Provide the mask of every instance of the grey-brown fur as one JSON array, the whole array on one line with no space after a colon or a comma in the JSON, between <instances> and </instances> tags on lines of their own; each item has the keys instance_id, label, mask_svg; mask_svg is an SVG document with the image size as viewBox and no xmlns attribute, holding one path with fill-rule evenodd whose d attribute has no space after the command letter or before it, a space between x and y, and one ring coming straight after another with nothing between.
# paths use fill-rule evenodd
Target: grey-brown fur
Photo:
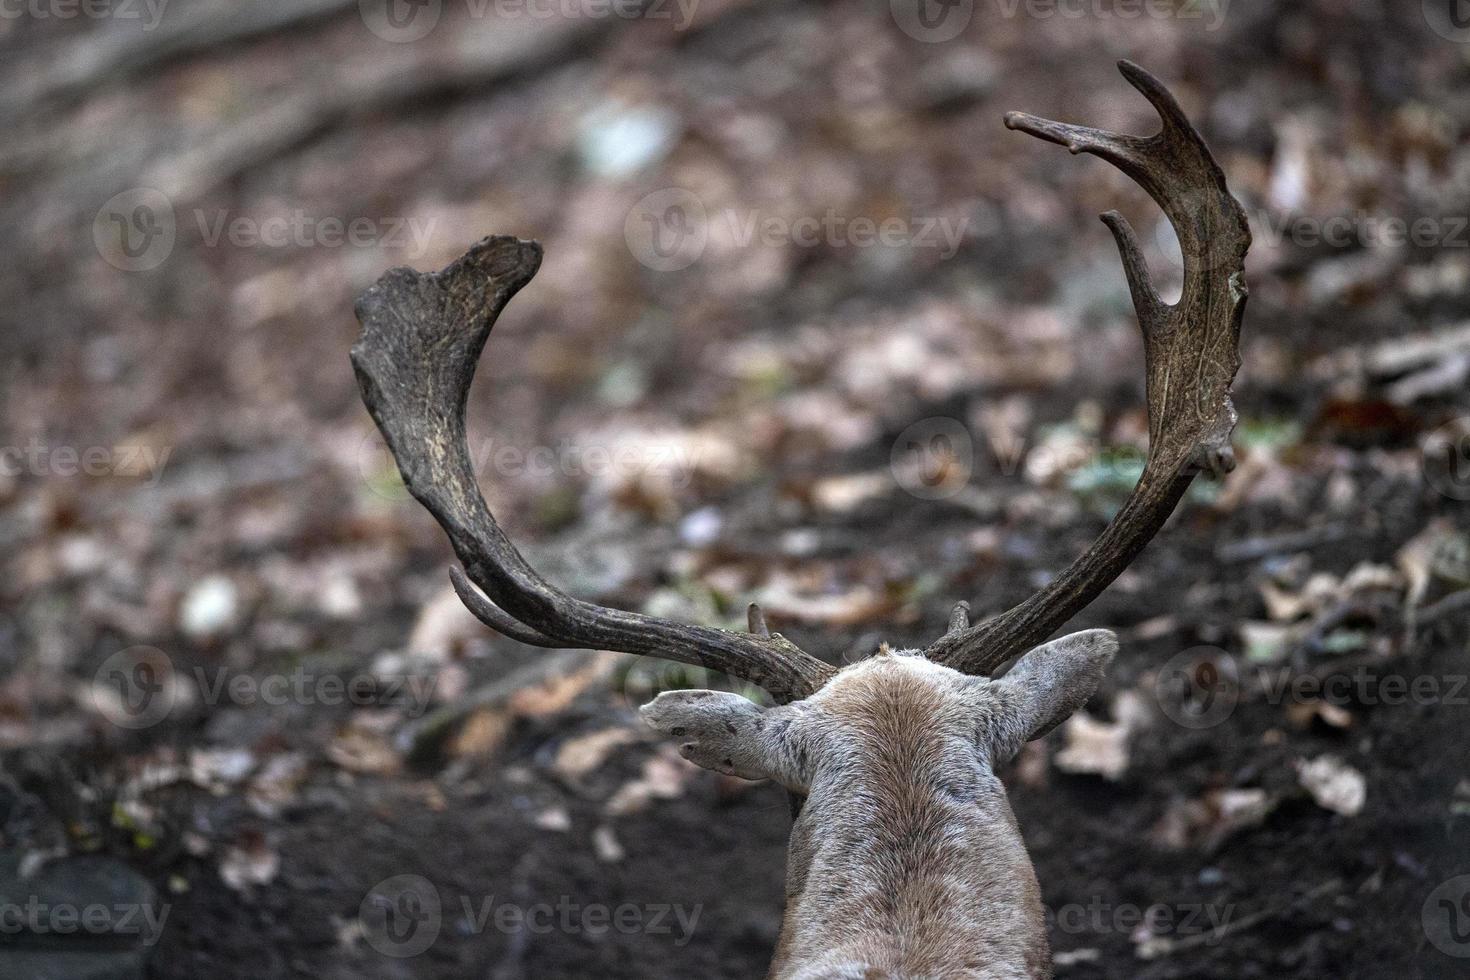
<instances>
[{"instance_id":1,"label":"grey-brown fur","mask_svg":"<svg viewBox=\"0 0 1470 980\"><path fill-rule=\"evenodd\" d=\"M1091 698L1118 643L1108 630L1092 630L1060 638L1033 651L999 680L968 676L909 652L881 653L842 670L817 693L793 704L764 710L739 695L706 691L665 692L641 710L654 728L678 741L682 756L701 766L746 778L770 778L807 798L793 830L788 856L786 913L771 976L778 978L1050 978L1050 953L1035 874L994 766L1012 757L1026 740L1043 735Z\"/></svg>"}]
</instances>

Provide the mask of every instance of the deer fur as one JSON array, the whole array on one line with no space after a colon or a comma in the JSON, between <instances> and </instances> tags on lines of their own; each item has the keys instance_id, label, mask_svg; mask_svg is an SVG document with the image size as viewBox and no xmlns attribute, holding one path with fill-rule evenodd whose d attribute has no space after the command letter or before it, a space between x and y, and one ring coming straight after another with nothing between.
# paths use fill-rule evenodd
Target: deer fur
<instances>
[{"instance_id":1,"label":"deer fur","mask_svg":"<svg viewBox=\"0 0 1470 980\"><path fill-rule=\"evenodd\" d=\"M974 677L928 660L916 651L887 651L842 669L814 695L784 706L763 709L740 695L707 691L668 691L640 709L645 721L676 741L683 757L705 768L749 779L769 778L807 799L794 824L788 854L785 914L771 976L782 980L1002 978L1049 978L1052 967L1037 879L995 767L1014 757L1025 741L1043 736L1091 698L1118 644L1109 630L1091 630L1066 636L1031 651L1001 678Z\"/></svg>"}]
</instances>

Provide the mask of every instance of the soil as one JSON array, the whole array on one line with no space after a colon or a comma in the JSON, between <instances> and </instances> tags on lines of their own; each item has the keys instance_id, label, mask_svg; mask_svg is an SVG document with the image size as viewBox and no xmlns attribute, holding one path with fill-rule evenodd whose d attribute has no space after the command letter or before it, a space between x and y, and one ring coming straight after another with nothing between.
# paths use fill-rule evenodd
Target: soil
<instances>
[{"instance_id":1,"label":"soil","mask_svg":"<svg viewBox=\"0 0 1470 980\"><path fill-rule=\"evenodd\" d=\"M441 267L482 234L509 231L544 241L548 262L497 327L470 402L476 448L620 445L659 432L698 456L684 480L488 465L481 479L504 526L554 582L597 601L728 625L763 594L775 628L834 662L933 640L958 598L989 616L1024 598L1088 545L1132 486L1126 464L1027 468L1081 440L1136 453L1143 443L1141 350L1113 244L1092 215L1117 205L1152 230L1147 198L1103 166L1003 130L1008 108L1140 132L1153 122L1111 65L1124 54L1165 78L1207 135L1258 230L1237 400L1241 465L1222 485L1200 486L1126 575L1068 626L1117 628L1123 649L1088 714L1101 726L1128 726L1126 765L1113 778L1064 761L1084 736L1059 729L1002 772L1040 879L1062 978L1438 978L1470 975L1470 945L1456 941L1470 876L1470 616L1415 619L1463 588L1470 487L1436 478L1426 445L1470 414L1464 379L1401 399L1396 383L1470 353L1452 344L1428 364L1374 373L1372 351L1448 335L1467 313L1463 249L1306 242L1282 222L1367 211L1409 219L1465 213L1470 83L1462 48L1427 29L1416 5L1238 2L1217 31L1202 22L1010 17L987 12L951 47L905 36L883 3L709 3L686 32L644 20L562 35L558 21L455 22L415 45L382 47L350 9L154 63L98 95L59 95L28 112L0 160L0 220L17 245L0 282L4 446L149 447L168 453L158 472L63 473L55 459L1 480L0 843L18 862L103 857L140 873L169 905L168 925L145 959L149 978L753 977L763 974L779 932L790 803L782 791L684 768L639 726L633 710L650 692L626 657L466 712L431 744L405 748L424 706L192 698L152 727L121 729L90 696L112 656L140 646L163 651L179 677L429 676L440 710L550 657L446 613L448 547L387 466L347 365L353 297L389 266ZM948 214L968 222L956 252L713 243L690 271L659 273L629 254L623 219L644 194L694 185L713 214ZM296 209L315 216L434 219L425 248L211 245L196 216L262 219ZM171 176L180 243L154 274L122 275L92 243L92 221L111 194ZM910 425L957 420L978 444L958 492L935 499L902 491L893 452ZM1193 650L1234 666L1226 710L1205 726L1181 717L1165 675ZM641 104L676 115L670 138L631 173L595 156L604 116L637 128L672 124L618 115ZM1366 788L1360 809L1311 792L1303 766L1335 759ZM201 749L248 752L248 775L157 779ZM1272 693L1276 677L1369 678L1340 697ZM306 95L308 125L280 137L248 112ZM29 56L84 36L21 25L0 40ZM609 729L622 733L586 772L568 773L563 750ZM1028 454L1021 466L995 446L993 421L1013 417ZM260 804L267 766L284 758L302 765L271 805ZM373 68L407 52L418 67L375 89ZM1162 280L1175 268L1150 229L1145 247ZM243 149L204 160L190 151L244 135ZM222 578L227 615L208 620L211 577ZM657 785L642 805L610 803L638 783ZM1426 696L1393 695L1391 678L1433 685ZM466 50L505 58L455 75ZM674 670L659 686L721 683ZM513 927L533 909L551 929Z\"/></svg>"}]
</instances>

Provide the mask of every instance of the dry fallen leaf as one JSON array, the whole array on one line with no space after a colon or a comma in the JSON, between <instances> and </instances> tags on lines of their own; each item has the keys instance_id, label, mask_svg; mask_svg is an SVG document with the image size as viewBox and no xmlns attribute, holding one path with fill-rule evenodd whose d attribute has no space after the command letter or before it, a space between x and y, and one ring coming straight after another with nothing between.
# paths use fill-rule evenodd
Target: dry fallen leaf
<instances>
[{"instance_id":1,"label":"dry fallen leaf","mask_svg":"<svg viewBox=\"0 0 1470 980\"><path fill-rule=\"evenodd\" d=\"M307 759L302 753L287 752L269 759L251 781L247 790L247 801L252 810L261 816L270 817L278 816L282 810L296 799L299 787L307 775Z\"/></svg>"},{"instance_id":2,"label":"dry fallen leaf","mask_svg":"<svg viewBox=\"0 0 1470 980\"><path fill-rule=\"evenodd\" d=\"M1465 555L1470 548L1464 535L1459 532L1449 518L1437 518L1429 523L1421 532L1405 544L1395 556L1395 562L1409 583L1406 604L1412 609L1422 604L1436 578L1463 584L1470 578L1470 571L1465 568L1470 561Z\"/></svg>"},{"instance_id":3,"label":"dry fallen leaf","mask_svg":"<svg viewBox=\"0 0 1470 980\"><path fill-rule=\"evenodd\" d=\"M1074 774L1098 774L1110 780L1118 780L1126 771L1130 760L1128 744L1132 734L1146 723L1147 711L1137 692L1125 691L1119 694L1114 704L1115 722L1100 721L1080 710L1069 718L1063 729L1067 744L1055 757L1057 769Z\"/></svg>"},{"instance_id":4,"label":"dry fallen leaf","mask_svg":"<svg viewBox=\"0 0 1470 980\"><path fill-rule=\"evenodd\" d=\"M516 716L532 718L553 715L565 709L584 691L608 675L618 659L618 654L598 653L588 658L585 665L567 674L550 678L545 683L518 691L509 701L510 712Z\"/></svg>"},{"instance_id":5,"label":"dry fallen leaf","mask_svg":"<svg viewBox=\"0 0 1470 980\"><path fill-rule=\"evenodd\" d=\"M1344 729L1351 727L1354 721L1353 715L1346 709L1332 702L1319 700L1291 702L1287 707L1286 712L1288 719L1298 728L1309 728L1316 719L1333 728Z\"/></svg>"},{"instance_id":6,"label":"dry fallen leaf","mask_svg":"<svg viewBox=\"0 0 1470 980\"><path fill-rule=\"evenodd\" d=\"M612 817L640 811L654 799L672 799L681 795L688 780L699 770L681 758L671 745L662 745L658 752L646 760L639 777L623 785L608 799L603 810Z\"/></svg>"},{"instance_id":7,"label":"dry fallen leaf","mask_svg":"<svg viewBox=\"0 0 1470 980\"><path fill-rule=\"evenodd\" d=\"M189 765L190 779L195 785L208 790L217 795L223 795L228 792L229 788L245 779L256 766L256 758L247 748L222 748L218 749L192 749L189 754Z\"/></svg>"},{"instance_id":8,"label":"dry fallen leaf","mask_svg":"<svg viewBox=\"0 0 1470 980\"><path fill-rule=\"evenodd\" d=\"M558 749L553 765L554 772L571 782L578 780L599 767L616 747L640 740L638 733L627 727L611 727L566 740Z\"/></svg>"},{"instance_id":9,"label":"dry fallen leaf","mask_svg":"<svg viewBox=\"0 0 1470 980\"><path fill-rule=\"evenodd\" d=\"M532 822L535 827L544 830L558 832L568 832L571 828L571 817L565 807L559 806L552 806L538 813Z\"/></svg>"},{"instance_id":10,"label":"dry fallen leaf","mask_svg":"<svg viewBox=\"0 0 1470 980\"><path fill-rule=\"evenodd\" d=\"M804 579L776 573L760 592L758 601L767 612L776 616L812 623L840 626L856 625L881 619L893 610L894 604L890 598L864 585L859 585L840 593L813 592Z\"/></svg>"},{"instance_id":11,"label":"dry fallen leaf","mask_svg":"<svg viewBox=\"0 0 1470 980\"><path fill-rule=\"evenodd\" d=\"M1310 793L1317 804L1325 809L1347 816L1354 816L1362 811L1366 797L1366 781L1361 772L1335 756L1325 755L1309 760L1296 763L1298 781Z\"/></svg>"},{"instance_id":12,"label":"dry fallen leaf","mask_svg":"<svg viewBox=\"0 0 1470 980\"><path fill-rule=\"evenodd\" d=\"M597 827L593 834L594 850L598 859L605 863L616 863L622 861L626 853L610 826L604 824Z\"/></svg>"},{"instance_id":13,"label":"dry fallen leaf","mask_svg":"<svg viewBox=\"0 0 1470 980\"><path fill-rule=\"evenodd\" d=\"M1151 832L1151 839L1160 847L1176 851L1199 847L1210 852L1235 833L1261 824L1276 804L1262 788L1228 788L1208 792L1198 799L1183 799L1172 802Z\"/></svg>"},{"instance_id":14,"label":"dry fallen leaf","mask_svg":"<svg viewBox=\"0 0 1470 980\"><path fill-rule=\"evenodd\" d=\"M503 743L509 731L512 719L507 713L488 708L484 708L472 713L455 735L449 746L449 753L457 758L485 758L494 754Z\"/></svg>"},{"instance_id":15,"label":"dry fallen leaf","mask_svg":"<svg viewBox=\"0 0 1470 980\"><path fill-rule=\"evenodd\" d=\"M400 768L401 758L384 735L363 725L352 724L332 740L326 750L328 758L336 765L351 772L384 775L396 772Z\"/></svg>"},{"instance_id":16,"label":"dry fallen leaf","mask_svg":"<svg viewBox=\"0 0 1470 980\"><path fill-rule=\"evenodd\" d=\"M869 500L885 495L897 487L892 476L887 470L879 472L862 473L830 477L816 481L810 489L811 500L821 509L831 513L843 514L851 512Z\"/></svg>"},{"instance_id":17,"label":"dry fallen leaf","mask_svg":"<svg viewBox=\"0 0 1470 980\"><path fill-rule=\"evenodd\" d=\"M472 640L486 636L486 628L464 605L452 588L447 585L420 609L407 643L407 652L441 662L446 660Z\"/></svg>"},{"instance_id":18,"label":"dry fallen leaf","mask_svg":"<svg viewBox=\"0 0 1470 980\"><path fill-rule=\"evenodd\" d=\"M249 839L227 849L221 860L220 871L221 878L233 891L244 891L251 885L267 885L274 880L279 870L279 856L262 835L251 835Z\"/></svg>"}]
</instances>

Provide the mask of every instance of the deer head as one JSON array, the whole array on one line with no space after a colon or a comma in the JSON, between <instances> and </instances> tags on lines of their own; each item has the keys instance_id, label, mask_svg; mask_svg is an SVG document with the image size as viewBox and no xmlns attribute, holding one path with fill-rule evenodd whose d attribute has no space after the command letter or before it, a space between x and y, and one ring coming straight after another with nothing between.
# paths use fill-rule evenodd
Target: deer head
<instances>
[{"instance_id":1,"label":"deer head","mask_svg":"<svg viewBox=\"0 0 1470 980\"><path fill-rule=\"evenodd\" d=\"M450 571L457 594L484 623L507 636L535 646L623 651L716 669L765 689L777 704L765 709L738 695L705 691L665 692L641 710L648 723L677 741L684 757L707 768L750 779L771 778L790 790L797 805L788 862L787 908L772 975L782 977L1050 977L1050 959L1035 875L994 767L1055 727L1092 696L1118 644L1111 631L1091 630L1041 643L1111 583L1158 531L1200 470L1228 471L1235 414L1230 398L1246 291L1242 264L1251 239L1244 215L1205 143L1163 85L1140 67L1122 61L1123 76L1159 111L1163 131L1145 139L1009 113L1005 125L1108 160L1141 185L1162 208L1182 244L1184 279L1180 301L1165 305L1153 287L1133 230L1116 211L1102 215L1117 242L1143 334L1150 441L1148 461L1134 491L1098 539L1048 585L1011 610L971 626L966 603L957 604L946 633L923 651L888 651L838 670L770 630L754 605L746 634L680 623L582 601L557 590L531 568L498 526L479 491L466 450L464 408L476 364L499 312L540 266L540 246L508 237L488 238L437 275L391 270L362 296L356 310L365 330L351 355L364 400L394 455L409 491L439 520L464 568Z\"/></svg>"}]
</instances>

